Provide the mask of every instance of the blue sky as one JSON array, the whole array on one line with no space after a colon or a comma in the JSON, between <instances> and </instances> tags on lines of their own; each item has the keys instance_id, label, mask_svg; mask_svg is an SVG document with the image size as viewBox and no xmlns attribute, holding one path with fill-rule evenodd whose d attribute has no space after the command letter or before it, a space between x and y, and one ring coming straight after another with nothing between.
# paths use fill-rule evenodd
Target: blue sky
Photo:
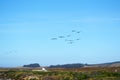
<instances>
[{"instance_id":1,"label":"blue sky","mask_svg":"<svg viewBox=\"0 0 120 80\"><path fill-rule=\"evenodd\" d=\"M0 0L0 66L3 67L9 67L20 66L25 64L34 63L38 63L43 66L54 64L77 63L91 63L89 64L100 63L118 61L120 60L120 21L120 0ZM80 40L73 43L74 44L69 44L64 41L64 39L52 40L51 39L51 38L56 37L63 35L68 35L66 34L70 34L75 35L71 38L75 39L79 37L81 39ZM82 32L78 35L71 32L72 30L80 31Z\"/></svg>"}]
</instances>

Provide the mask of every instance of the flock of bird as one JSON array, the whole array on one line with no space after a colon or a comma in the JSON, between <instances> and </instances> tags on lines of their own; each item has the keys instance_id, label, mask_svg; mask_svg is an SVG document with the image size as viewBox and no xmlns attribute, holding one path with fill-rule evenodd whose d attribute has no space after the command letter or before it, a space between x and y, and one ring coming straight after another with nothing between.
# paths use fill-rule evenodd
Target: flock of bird
<instances>
[{"instance_id":1,"label":"flock of bird","mask_svg":"<svg viewBox=\"0 0 120 80\"><path fill-rule=\"evenodd\" d=\"M80 40L80 35L78 35L82 32L77 30L72 30L70 34L62 36L59 36L51 38L51 40L52 40L65 39L63 40L69 44L73 44L75 42Z\"/></svg>"}]
</instances>

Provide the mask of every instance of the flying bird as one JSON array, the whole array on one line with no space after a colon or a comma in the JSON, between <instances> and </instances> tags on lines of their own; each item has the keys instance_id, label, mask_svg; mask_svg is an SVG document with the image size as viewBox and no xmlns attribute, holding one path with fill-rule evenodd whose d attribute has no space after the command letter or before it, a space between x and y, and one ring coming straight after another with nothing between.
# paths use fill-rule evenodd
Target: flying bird
<instances>
[{"instance_id":1,"label":"flying bird","mask_svg":"<svg viewBox=\"0 0 120 80\"><path fill-rule=\"evenodd\" d=\"M76 32L79 33L81 33L81 31Z\"/></svg>"},{"instance_id":2,"label":"flying bird","mask_svg":"<svg viewBox=\"0 0 120 80\"><path fill-rule=\"evenodd\" d=\"M72 35L67 35L67 37L70 37Z\"/></svg>"},{"instance_id":3,"label":"flying bird","mask_svg":"<svg viewBox=\"0 0 120 80\"><path fill-rule=\"evenodd\" d=\"M75 40L79 40L81 39L77 39Z\"/></svg>"},{"instance_id":4,"label":"flying bird","mask_svg":"<svg viewBox=\"0 0 120 80\"><path fill-rule=\"evenodd\" d=\"M63 36L59 36L59 38L66 38Z\"/></svg>"},{"instance_id":5,"label":"flying bird","mask_svg":"<svg viewBox=\"0 0 120 80\"><path fill-rule=\"evenodd\" d=\"M57 40L57 38L51 38L51 40Z\"/></svg>"},{"instance_id":6,"label":"flying bird","mask_svg":"<svg viewBox=\"0 0 120 80\"><path fill-rule=\"evenodd\" d=\"M72 31L71 29L71 33L69 33L66 35L61 35L57 37L51 38L51 40L63 39L63 40L69 44L73 44L75 41L79 41L80 39L78 34L82 33L80 32L82 31L73 29ZM77 33L77 34L76 35L76 33Z\"/></svg>"},{"instance_id":7,"label":"flying bird","mask_svg":"<svg viewBox=\"0 0 120 80\"><path fill-rule=\"evenodd\" d=\"M69 42L68 44L73 44L73 42Z\"/></svg>"},{"instance_id":8,"label":"flying bird","mask_svg":"<svg viewBox=\"0 0 120 80\"><path fill-rule=\"evenodd\" d=\"M74 30L72 30L72 32L77 32Z\"/></svg>"}]
</instances>

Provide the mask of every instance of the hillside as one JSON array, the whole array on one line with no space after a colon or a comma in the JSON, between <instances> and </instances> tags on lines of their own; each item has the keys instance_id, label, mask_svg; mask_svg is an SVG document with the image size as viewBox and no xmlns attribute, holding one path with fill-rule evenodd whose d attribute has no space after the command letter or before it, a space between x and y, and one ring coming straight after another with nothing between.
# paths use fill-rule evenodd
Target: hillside
<instances>
[{"instance_id":1,"label":"hillside","mask_svg":"<svg viewBox=\"0 0 120 80\"><path fill-rule=\"evenodd\" d=\"M84 64L80 63L68 64L56 65L52 65L48 67L51 68L76 68L89 67L120 67L120 61L116 61L118 62L111 62L107 63L95 64Z\"/></svg>"},{"instance_id":2,"label":"hillside","mask_svg":"<svg viewBox=\"0 0 120 80\"><path fill-rule=\"evenodd\" d=\"M89 66L98 67L120 67L120 61L117 61L115 62L104 63L98 64L93 64Z\"/></svg>"}]
</instances>

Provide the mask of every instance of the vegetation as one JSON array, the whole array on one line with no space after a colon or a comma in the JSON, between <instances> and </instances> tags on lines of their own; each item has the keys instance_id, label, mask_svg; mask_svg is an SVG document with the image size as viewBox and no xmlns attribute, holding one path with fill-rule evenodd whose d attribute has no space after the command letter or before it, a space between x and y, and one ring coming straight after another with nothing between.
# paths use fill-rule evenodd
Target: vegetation
<instances>
[{"instance_id":1,"label":"vegetation","mask_svg":"<svg viewBox=\"0 0 120 80\"><path fill-rule=\"evenodd\" d=\"M0 70L0 79L3 80L8 80L6 79L11 80L120 80L120 68L77 68L71 69L63 68L59 69L61 68L57 68L55 69L48 69L48 71L46 72L38 71L34 71L31 69L14 69Z\"/></svg>"},{"instance_id":2,"label":"vegetation","mask_svg":"<svg viewBox=\"0 0 120 80\"><path fill-rule=\"evenodd\" d=\"M32 64L25 65L22 67L29 67L34 68L39 67L41 66L37 63Z\"/></svg>"},{"instance_id":3,"label":"vegetation","mask_svg":"<svg viewBox=\"0 0 120 80\"><path fill-rule=\"evenodd\" d=\"M84 64L76 63L78 64L70 64L58 65L52 65L48 68L79 68L84 67Z\"/></svg>"}]
</instances>

